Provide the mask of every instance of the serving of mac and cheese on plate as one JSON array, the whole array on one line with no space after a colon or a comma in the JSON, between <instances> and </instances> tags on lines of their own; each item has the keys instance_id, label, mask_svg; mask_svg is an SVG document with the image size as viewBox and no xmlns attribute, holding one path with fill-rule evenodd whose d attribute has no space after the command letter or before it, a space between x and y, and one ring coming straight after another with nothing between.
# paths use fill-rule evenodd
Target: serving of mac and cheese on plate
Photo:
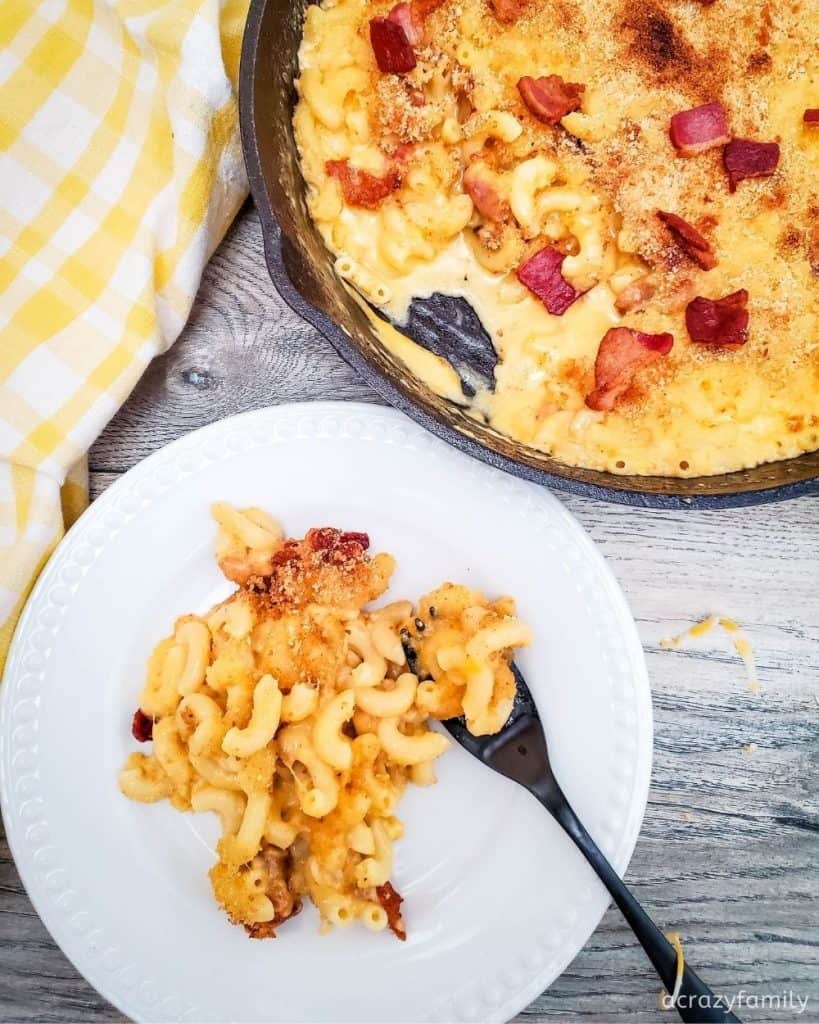
<instances>
[{"instance_id":1,"label":"serving of mac and cheese on plate","mask_svg":"<svg viewBox=\"0 0 819 1024\"><path fill-rule=\"evenodd\" d=\"M308 896L318 909L324 930L358 921L375 932L388 927L398 938L406 939L399 892L392 885L393 845L404 833L396 808L407 783L426 786L435 782L435 760L450 746L447 737L429 728L428 721L462 716L475 736L499 732L510 714L516 687L509 663L516 648L530 643L531 629L515 616L515 602L507 596L491 602L470 587L446 583L416 601L399 600L368 611L364 607L385 593L395 564L391 554L368 555L369 536L330 528L310 529L302 540L285 539L277 522L259 508L237 509L220 502L212 510L218 524L217 559L221 570L239 589L203 616L183 615L153 652L132 725L134 739L152 743L151 753L132 752L118 777L125 796L146 803L167 799L180 811L215 812L222 832L210 877L215 898L230 918L255 938L272 937Z\"/></svg>"},{"instance_id":2,"label":"serving of mac and cheese on plate","mask_svg":"<svg viewBox=\"0 0 819 1024\"><path fill-rule=\"evenodd\" d=\"M363 299L385 345L439 393L500 431L567 464L626 474L694 476L727 472L819 449L819 9L805 0L786 5L738 0L413 0L396 4L371 0L325 0L306 8L294 124L310 214L335 258L336 273ZM498 357L493 386L461 377L449 363L402 335L413 300L438 293L467 299L488 332Z\"/></svg>"},{"instance_id":3,"label":"serving of mac and cheese on plate","mask_svg":"<svg viewBox=\"0 0 819 1024\"><path fill-rule=\"evenodd\" d=\"M437 758L447 735L432 719L464 709L478 731L500 723L508 697L506 661L514 652L547 729L550 757L574 806L619 873L625 872L638 835L649 788L652 743L651 700L642 648L624 597L594 544L564 506L546 491L463 456L393 409L359 402L281 404L217 422L157 451L107 487L63 540L46 566L17 629L0 691L0 798L9 844L36 911L78 971L131 1021L385 1022L511 1019L557 977L588 939L606 911L608 897L537 801L454 743ZM275 510L296 540L290 543L270 516L251 507ZM277 942L249 941L244 925L257 935L278 931ZM389 934L390 922L408 934L404 943Z\"/></svg>"}]
</instances>

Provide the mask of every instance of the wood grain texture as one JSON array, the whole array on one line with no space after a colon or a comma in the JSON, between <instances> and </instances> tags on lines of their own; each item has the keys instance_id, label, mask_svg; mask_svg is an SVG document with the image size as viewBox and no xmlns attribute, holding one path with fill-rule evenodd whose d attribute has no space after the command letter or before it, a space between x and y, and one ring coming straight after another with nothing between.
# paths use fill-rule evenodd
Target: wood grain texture
<instances>
[{"instance_id":1,"label":"wood grain texture","mask_svg":"<svg viewBox=\"0 0 819 1024\"><path fill-rule=\"evenodd\" d=\"M811 1001L800 1020L819 1021L819 593L819 498L743 510L699 513L635 510L576 497L563 498L606 555L630 602L647 655L653 691L656 736L653 781L643 829L627 878L659 925L680 931L690 962L720 992L766 1003L738 1009L739 1016L750 1021L798 1021L797 1011L770 1004L788 990ZM286 401L333 399L377 400L318 334L290 312L274 292L265 269L257 217L247 208L208 267L191 321L179 343L155 363L91 451L92 487L94 495L153 450L197 427L236 412ZM57 949L25 896L4 839L0 836L0 1021L106 1021L123 1019L82 980ZM647 1022L677 1019L658 1009L659 982L616 911L610 909L594 936L562 977L519 1016L521 1021L565 1020ZM762 692L750 692L742 665L725 635L715 632L680 652L663 650L659 642L712 611L738 619L753 643Z\"/></svg>"}]
</instances>

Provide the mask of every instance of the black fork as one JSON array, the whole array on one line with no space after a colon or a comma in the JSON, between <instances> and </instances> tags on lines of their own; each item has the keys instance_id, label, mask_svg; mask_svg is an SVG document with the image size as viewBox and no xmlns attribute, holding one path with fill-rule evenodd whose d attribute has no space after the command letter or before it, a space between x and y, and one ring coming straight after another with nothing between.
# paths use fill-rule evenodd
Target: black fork
<instances>
[{"instance_id":1,"label":"black fork","mask_svg":"<svg viewBox=\"0 0 819 1024\"><path fill-rule=\"evenodd\" d=\"M474 737L467 729L463 718L452 718L442 723L459 744L489 767L528 789L569 835L608 890L651 961L668 993L674 992L678 967L677 951L647 914L592 839L569 804L552 770L542 724L530 691L517 666L511 665L518 685L513 710L504 728L497 735ZM735 1022L739 1020L690 967L685 966L676 1004L677 1011L685 1022Z\"/></svg>"}]
</instances>

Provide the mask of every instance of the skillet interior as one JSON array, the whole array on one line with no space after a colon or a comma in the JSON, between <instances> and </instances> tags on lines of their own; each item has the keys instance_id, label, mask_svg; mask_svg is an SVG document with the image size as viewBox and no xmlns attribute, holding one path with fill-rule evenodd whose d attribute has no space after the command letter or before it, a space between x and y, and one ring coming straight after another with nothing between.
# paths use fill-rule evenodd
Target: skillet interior
<instances>
[{"instance_id":1,"label":"skillet interior","mask_svg":"<svg viewBox=\"0 0 819 1024\"><path fill-rule=\"evenodd\" d=\"M819 452L734 473L685 479L650 476L622 476L565 465L486 426L431 391L382 346L368 320L332 271L333 259L308 215L292 126L292 112L296 97L293 87L305 0L253 0L245 33L240 78L240 115L243 145L252 192L261 218L268 269L283 298L329 340L337 350L383 398L456 447L501 469L539 483L608 500L650 507L733 507L787 498L806 493L819 494ZM467 337L474 361L485 364L486 353L475 318L463 318L452 304L432 301L421 303L418 312L425 338L435 335L441 354L451 353L456 367ZM452 331L452 315L459 318L457 333Z\"/></svg>"}]
</instances>

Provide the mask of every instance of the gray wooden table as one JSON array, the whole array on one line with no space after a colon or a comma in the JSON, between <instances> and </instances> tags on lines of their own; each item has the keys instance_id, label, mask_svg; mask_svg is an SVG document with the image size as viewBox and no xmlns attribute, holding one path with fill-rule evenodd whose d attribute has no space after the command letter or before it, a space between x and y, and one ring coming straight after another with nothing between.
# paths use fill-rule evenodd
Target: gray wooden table
<instances>
[{"instance_id":1,"label":"gray wooden table","mask_svg":"<svg viewBox=\"0 0 819 1024\"><path fill-rule=\"evenodd\" d=\"M653 780L643 829L627 877L658 923L681 934L689 959L719 992L744 999L737 1012L747 1021L819 1020L819 498L808 498L745 510L706 513L641 511L574 497L563 499L601 547L627 595L644 643L653 690L656 744ZM188 328L168 355L156 361L90 453L94 496L150 452L193 429L236 412L283 402L328 399L379 401L315 331L290 312L274 292L264 266L258 219L247 207L210 264ZM0 1021L105 1021L122 1019L74 970L54 944L29 903L0 830ZM659 983L617 912L612 910L566 973L521 1015L520 1020L572 1019L639 1022L677 1019L658 1007ZM749 691L743 667L726 638L714 632L690 650L663 651L659 641L712 611L740 621L754 646L762 692Z\"/></svg>"}]
</instances>

